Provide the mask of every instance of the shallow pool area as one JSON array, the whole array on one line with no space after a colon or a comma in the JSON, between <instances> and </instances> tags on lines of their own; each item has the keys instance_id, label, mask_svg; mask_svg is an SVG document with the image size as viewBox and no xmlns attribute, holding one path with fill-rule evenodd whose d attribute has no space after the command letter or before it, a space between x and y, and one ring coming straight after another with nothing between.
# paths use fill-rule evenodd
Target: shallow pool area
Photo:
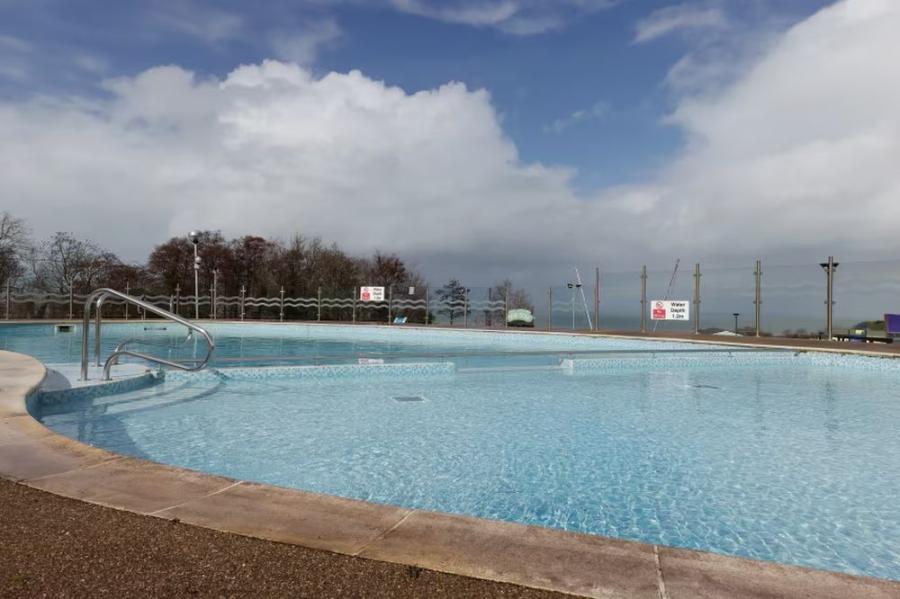
<instances>
[{"instance_id":1,"label":"shallow pool area","mask_svg":"<svg viewBox=\"0 0 900 599\"><path fill-rule=\"evenodd\" d=\"M518 333L351 327L212 325L219 345L213 368L196 374L175 372L141 388L103 396L58 395L37 404L34 415L52 429L79 441L131 456L235 478L412 508L463 514L864 575L900 580L900 437L896 434L900 411L895 385L900 366L895 360L781 351L761 351L685 343ZM44 361L67 363L81 346L57 335L12 334L0 326L2 343L26 354L29 343ZM181 343L182 335L159 330L146 332L151 342ZM114 345L128 325L113 324L103 342ZM189 358L192 347L169 350Z\"/></svg>"}]
</instances>

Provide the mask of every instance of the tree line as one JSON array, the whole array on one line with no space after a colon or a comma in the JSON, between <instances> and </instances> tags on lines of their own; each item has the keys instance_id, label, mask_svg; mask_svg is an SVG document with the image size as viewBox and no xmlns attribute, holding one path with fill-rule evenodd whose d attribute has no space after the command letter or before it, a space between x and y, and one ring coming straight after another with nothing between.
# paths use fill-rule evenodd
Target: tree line
<instances>
[{"instance_id":1,"label":"tree line","mask_svg":"<svg viewBox=\"0 0 900 599\"><path fill-rule=\"evenodd\" d=\"M424 277L397 255L376 251L372 256L351 256L336 244L295 234L288 242L251 235L227 239L218 231L200 231L198 236L200 295L209 295L214 278L218 297L239 296L242 287L247 297L277 297L283 289L286 297L315 297L321 288L322 297L341 297L364 285L391 287L396 289L423 288L427 283ZM143 264L126 263L93 241L79 238L68 232L59 232L44 240L34 241L27 222L3 211L0 215L0 282L9 282L15 288L58 294L86 294L102 286L149 295L192 295L194 287L194 246L187 237L174 237L156 246ZM494 298L510 297L511 307L531 308L526 292L513 287L511 281L502 281L494 286ZM436 297L458 298L466 288L454 278L438 290ZM450 313L451 319L461 312Z\"/></svg>"}]
</instances>

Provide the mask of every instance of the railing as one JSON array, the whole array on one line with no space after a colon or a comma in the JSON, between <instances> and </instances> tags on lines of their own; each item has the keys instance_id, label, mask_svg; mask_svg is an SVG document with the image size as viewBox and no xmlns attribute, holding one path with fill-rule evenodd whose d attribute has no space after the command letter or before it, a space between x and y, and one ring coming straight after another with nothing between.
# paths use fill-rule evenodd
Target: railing
<instances>
[{"instance_id":1,"label":"railing","mask_svg":"<svg viewBox=\"0 0 900 599\"><path fill-rule=\"evenodd\" d=\"M106 298L114 298L136 306L146 311L187 327L189 331L198 333L206 340L208 349L205 357L197 363L190 365L127 349L127 345L132 339L119 344L107 359L103 366L103 380L110 380L110 368L118 362L119 357L125 355L186 371L195 371L203 369L209 361L215 348L215 342L206 330L190 321L152 304L109 288L101 288L88 295L84 305L81 357L81 380L88 380L88 370L89 350L88 348L91 308L96 302L95 339L95 352L98 366L100 366L102 306Z\"/></svg>"}]
</instances>

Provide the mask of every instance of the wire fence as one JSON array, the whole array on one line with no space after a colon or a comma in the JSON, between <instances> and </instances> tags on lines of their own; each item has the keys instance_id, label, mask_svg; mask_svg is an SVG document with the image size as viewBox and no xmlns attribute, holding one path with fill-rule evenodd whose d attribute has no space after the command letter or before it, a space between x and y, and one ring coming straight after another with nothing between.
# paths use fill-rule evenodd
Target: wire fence
<instances>
[{"instance_id":1,"label":"wire fence","mask_svg":"<svg viewBox=\"0 0 900 599\"><path fill-rule=\"evenodd\" d=\"M481 286L461 287L449 295L445 288L419 287L385 287L383 300L363 301L358 288L321 291L301 297L288 296L284 291L265 297L248 296L242 288L236 295L218 295L214 286L206 295L183 295L180 290L167 294L127 287L121 291L187 318L235 320L304 321L388 323L433 324L467 327L506 327L511 310L525 308L534 316L532 326L539 329L669 332L711 332L723 330L762 335L822 336L829 331L829 312L834 333L861 325L876 331L885 314L900 312L900 260L835 263L829 278L828 264L780 265L751 264L745 267L706 269L696 264L679 263L675 269L642 269L630 272L594 272L582 285L524 286L513 304L502 288ZM8 283L4 292L4 319L80 319L87 295L51 293L15 287ZM653 320L655 303L663 300L687 302L687 320ZM104 318L148 319L153 317L116 299L108 299L103 306Z\"/></svg>"}]
</instances>

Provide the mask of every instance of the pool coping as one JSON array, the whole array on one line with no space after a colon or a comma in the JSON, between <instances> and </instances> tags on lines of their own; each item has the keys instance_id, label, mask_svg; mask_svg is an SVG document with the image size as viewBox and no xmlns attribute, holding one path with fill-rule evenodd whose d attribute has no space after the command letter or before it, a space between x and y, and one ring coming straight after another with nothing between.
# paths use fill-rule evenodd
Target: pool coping
<instances>
[{"instance_id":1,"label":"pool coping","mask_svg":"<svg viewBox=\"0 0 900 599\"><path fill-rule=\"evenodd\" d=\"M238 480L122 456L75 441L47 429L30 415L26 406L47 373L42 363L29 356L0 350L0 476L34 488L104 506L238 534L432 570L591 597L758 597L793 596L881 598L900 596L900 582L858 576L506 522L397 507Z\"/></svg>"}]
</instances>

